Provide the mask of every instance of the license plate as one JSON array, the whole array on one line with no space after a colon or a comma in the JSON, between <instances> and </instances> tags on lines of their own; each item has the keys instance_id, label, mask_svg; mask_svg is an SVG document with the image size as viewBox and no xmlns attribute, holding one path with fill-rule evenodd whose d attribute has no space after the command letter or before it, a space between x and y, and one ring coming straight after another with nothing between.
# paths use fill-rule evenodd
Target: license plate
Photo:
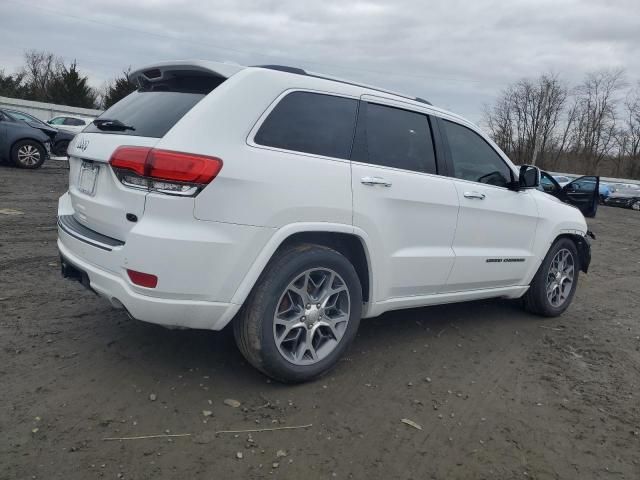
<instances>
[{"instance_id":1,"label":"license plate","mask_svg":"<svg viewBox=\"0 0 640 480\"><path fill-rule=\"evenodd\" d=\"M88 162L83 162L81 166L80 171L78 183L78 189L82 192L91 196L95 195L96 181L100 167Z\"/></svg>"}]
</instances>

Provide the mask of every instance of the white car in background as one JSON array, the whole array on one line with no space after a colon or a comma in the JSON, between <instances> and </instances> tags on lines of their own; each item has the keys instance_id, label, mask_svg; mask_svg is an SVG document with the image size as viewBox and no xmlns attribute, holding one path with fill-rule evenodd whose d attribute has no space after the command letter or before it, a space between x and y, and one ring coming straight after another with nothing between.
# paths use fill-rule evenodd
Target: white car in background
<instances>
[{"instance_id":1,"label":"white car in background","mask_svg":"<svg viewBox=\"0 0 640 480\"><path fill-rule=\"evenodd\" d=\"M310 380L334 367L355 336L361 319L393 310L490 298L521 298L527 310L543 316L558 316L572 303L580 271L587 272L591 256L587 226L582 212L535 188L540 185L540 169L529 165L517 168L497 146L471 122L420 99L283 66L246 67L198 60L157 64L131 73L139 89L111 107L74 139L69 148L69 190L59 199L58 240L63 275L77 280L137 319L168 326L220 330L231 323L239 349L253 366L277 380L296 382Z\"/></svg>"},{"instance_id":2,"label":"white car in background","mask_svg":"<svg viewBox=\"0 0 640 480\"><path fill-rule=\"evenodd\" d=\"M92 118L67 115L63 115L61 116L57 116L46 122L59 129L66 130L76 133L80 132L95 119Z\"/></svg>"}]
</instances>

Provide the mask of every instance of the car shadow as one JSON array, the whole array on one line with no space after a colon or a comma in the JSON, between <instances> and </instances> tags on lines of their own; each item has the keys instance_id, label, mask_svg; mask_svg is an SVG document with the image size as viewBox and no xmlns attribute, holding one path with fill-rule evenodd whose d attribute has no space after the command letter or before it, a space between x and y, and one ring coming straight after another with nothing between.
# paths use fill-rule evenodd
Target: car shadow
<instances>
[{"instance_id":1,"label":"car shadow","mask_svg":"<svg viewBox=\"0 0 640 480\"><path fill-rule=\"evenodd\" d=\"M199 330L170 330L163 327L129 319L119 311L112 313L115 321L101 324L106 336L117 336L116 340L110 343L105 351L108 356L126 361L127 368L139 369L141 374L146 372L159 377L178 376L195 372L207 376L211 383L218 386L242 384L246 388L262 386L269 381L243 358L236 346L230 326L219 332ZM537 322L536 317L523 311L517 301L489 300L420 308L391 312L375 318L362 320L358 334L351 348L342 360L350 365L339 365L330 375L348 375L348 369L355 368L360 370L369 368L372 359L378 359L380 355L393 356L402 362L405 350L427 343L441 351L455 347L461 338L482 335L490 335L492 331L514 330L514 321L522 326L529 322ZM112 331L113 326L117 326L117 333Z\"/></svg>"}]
</instances>

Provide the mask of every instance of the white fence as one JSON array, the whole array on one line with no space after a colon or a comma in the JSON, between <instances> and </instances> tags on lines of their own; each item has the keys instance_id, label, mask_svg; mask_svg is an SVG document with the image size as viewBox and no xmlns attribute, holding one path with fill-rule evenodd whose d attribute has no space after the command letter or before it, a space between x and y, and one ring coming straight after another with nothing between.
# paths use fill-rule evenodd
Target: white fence
<instances>
[{"instance_id":1,"label":"white fence","mask_svg":"<svg viewBox=\"0 0 640 480\"><path fill-rule=\"evenodd\" d=\"M0 108L4 108L18 110L36 117L45 122L57 116L66 115L71 115L95 118L103 112L101 110L81 108L33 101L4 97L0 96Z\"/></svg>"}]
</instances>

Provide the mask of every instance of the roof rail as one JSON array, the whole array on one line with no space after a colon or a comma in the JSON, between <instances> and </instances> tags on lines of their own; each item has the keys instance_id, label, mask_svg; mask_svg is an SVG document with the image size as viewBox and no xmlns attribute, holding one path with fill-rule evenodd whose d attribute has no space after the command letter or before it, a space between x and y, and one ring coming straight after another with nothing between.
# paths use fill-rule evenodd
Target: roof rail
<instances>
[{"instance_id":1,"label":"roof rail","mask_svg":"<svg viewBox=\"0 0 640 480\"><path fill-rule=\"evenodd\" d=\"M420 97L414 97L401 94L380 88L358 83L313 73L310 73L301 68L282 65L270 65L255 65L252 67L274 70L294 74L308 76L344 84L365 88L380 92L394 95L429 105L433 105L431 102Z\"/></svg>"},{"instance_id":2,"label":"roof rail","mask_svg":"<svg viewBox=\"0 0 640 480\"><path fill-rule=\"evenodd\" d=\"M415 101L417 101L421 103L424 103L428 105L434 105L429 101L420 97L415 97Z\"/></svg>"},{"instance_id":3,"label":"roof rail","mask_svg":"<svg viewBox=\"0 0 640 480\"><path fill-rule=\"evenodd\" d=\"M256 65L252 67L274 70L295 74L303 75L307 75L306 71L300 68L281 65Z\"/></svg>"}]
</instances>

